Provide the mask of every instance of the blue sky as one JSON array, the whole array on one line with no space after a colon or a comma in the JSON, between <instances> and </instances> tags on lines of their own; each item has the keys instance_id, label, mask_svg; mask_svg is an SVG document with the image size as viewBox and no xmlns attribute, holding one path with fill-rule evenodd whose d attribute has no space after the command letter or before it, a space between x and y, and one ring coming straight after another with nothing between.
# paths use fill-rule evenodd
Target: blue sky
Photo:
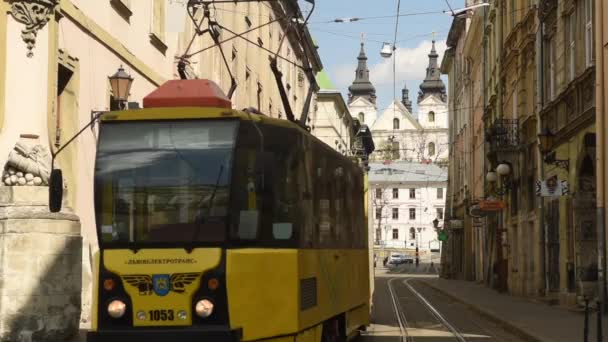
<instances>
[{"instance_id":1,"label":"blue sky","mask_svg":"<svg viewBox=\"0 0 608 342\"><path fill-rule=\"evenodd\" d=\"M394 16L397 8L397 0L317 0L315 12L310 21L309 28L319 47L319 51L325 68L334 84L338 87L346 99L348 92L347 88L354 79L360 45L360 35L365 32L366 50L371 79L376 88L378 99L378 109L381 111L389 105L393 97L393 83L392 58L386 59L379 55L383 41L393 43L396 17L363 20L351 23L323 23L335 18L356 17L364 18L378 16ZM440 63L445 49L445 42L451 23L452 16L442 13L406 16L399 17L399 27L397 35L397 59L396 96L400 99L404 82L410 90L410 98L415 104L419 86L425 75L432 38L432 31L436 32L437 47ZM445 0L401 0L400 14L442 11L448 9ZM449 0L452 8L460 8L464 6L464 0Z\"/></svg>"}]
</instances>

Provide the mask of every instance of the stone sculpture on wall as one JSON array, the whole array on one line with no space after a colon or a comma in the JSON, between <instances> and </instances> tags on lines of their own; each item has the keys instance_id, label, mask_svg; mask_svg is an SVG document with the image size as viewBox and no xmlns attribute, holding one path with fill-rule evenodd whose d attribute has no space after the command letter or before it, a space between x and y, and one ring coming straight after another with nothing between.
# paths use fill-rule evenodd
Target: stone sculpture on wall
<instances>
[{"instance_id":1,"label":"stone sculpture on wall","mask_svg":"<svg viewBox=\"0 0 608 342\"><path fill-rule=\"evenodd\" d=\"M31 58L34 55L32 51L35 45L36 41L37 32L43 28L51 18L53 15L56 7L59 3L59 0L10 0L11 6L10 12L14 19L19 22L25 24L25 29L22 30L22 39L27 45L28 51L27 56Z\"/></svg>"},{"instance_id":2,"label":"stone sculpture on wall","mask_svg":"<svg viewBox=\"0 0 608 342\"><path fill-rule=\"evenodd\" d=\"M51 156L47 148L33 141L39 137L28 135L22 135L21 140L17 142L14 148L10 153L3 174L3 184L7 186L43 186L48 184L51 166Z\"/></svg>"}]
</instances>

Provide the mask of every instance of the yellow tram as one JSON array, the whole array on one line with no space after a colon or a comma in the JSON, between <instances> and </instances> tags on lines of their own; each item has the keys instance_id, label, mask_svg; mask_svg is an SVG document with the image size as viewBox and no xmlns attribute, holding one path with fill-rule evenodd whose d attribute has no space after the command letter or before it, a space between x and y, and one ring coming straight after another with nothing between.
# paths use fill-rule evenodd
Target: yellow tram
<instances>
[{"instance_id":1,"label":"yellow tram","mask_svg":"<svg viewBox=\"0 0 608 342\"><path fill-rule=\"evenodd\" d=\"M323 143L297 124L246 111L233 110L230 101L213 82L205 80L174 80L166 83L144 99L144 109L104 113L100 118L98 147L95 169L95 210L100 251L95 263L93 319L87 341L346 341L369 323L370 284L367 227L364 217L364 176L360 167Z\"/></svg>"}]
</instances>

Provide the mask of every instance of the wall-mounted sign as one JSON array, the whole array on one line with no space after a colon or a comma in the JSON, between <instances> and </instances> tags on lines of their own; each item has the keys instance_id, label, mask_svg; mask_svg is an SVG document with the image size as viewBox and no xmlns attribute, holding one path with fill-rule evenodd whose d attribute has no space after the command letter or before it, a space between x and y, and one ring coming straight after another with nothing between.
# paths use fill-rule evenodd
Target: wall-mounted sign
<instances>
[{"instance_id":1,"label":"wall-mounted sign","mask_svg":"<svg viewBox=\"0 0 608 342\"><path fill-rule=\"evenodd\" d=\"M558 180L556 176L543 181L536 181L536 195L542 197L556 197L565 196L569 194L568 182L565 180Z\"/></svg>"},{"instance_id":2,"label":"wall-mounted sign","mask_svg":"<svg viewBox=\"0 0 608 342\"><path fill-rule=\"evenodd\" d=\"M488 200L483 200L479 202L479 206L480 210L485 212L492 211L500 211L505 208L505 204L504 201L497 199L486 199Z\"/></svg>"},{"instance_id":3,"label":"wall-mounted sign","mask_svg":"<svg viewBox=\"0 0 608 342\"><path fill-rule=\"evenodd\" d=\"M473 217L474 218L481 218L486 216L487 214L487 212L482 211L480 207L479 203L478 203L471 205L469 208L469 216Z\"/></svg>"},{"instance_id":4,"label":"wall-mounted sign","mask_svg":"<svg viewBox=\"0 0 608 342\"><path fill-rule=\"evenodd\" d=\"M463 227L463 220L450 220L449 219L448 224L449 229L462 229Z\"/></svg>"}]
</instances>

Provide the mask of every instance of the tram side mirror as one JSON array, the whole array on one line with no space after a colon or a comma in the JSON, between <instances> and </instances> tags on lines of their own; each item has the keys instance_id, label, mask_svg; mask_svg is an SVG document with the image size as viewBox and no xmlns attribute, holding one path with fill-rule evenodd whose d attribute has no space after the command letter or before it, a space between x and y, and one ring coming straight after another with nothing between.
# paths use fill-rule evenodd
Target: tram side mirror
<instances>
[{"instance_id":1,"label":"tram side mirror","mask_svg":"<svg viewBox=\"0 0 608 342\"><path fill-rule=\"evenodd\" d=\"M62 206L63 192L63 178L61 169L52 169L49 180L49 211L55 213L61 211Z\"/></svg>"}]
</instances>

